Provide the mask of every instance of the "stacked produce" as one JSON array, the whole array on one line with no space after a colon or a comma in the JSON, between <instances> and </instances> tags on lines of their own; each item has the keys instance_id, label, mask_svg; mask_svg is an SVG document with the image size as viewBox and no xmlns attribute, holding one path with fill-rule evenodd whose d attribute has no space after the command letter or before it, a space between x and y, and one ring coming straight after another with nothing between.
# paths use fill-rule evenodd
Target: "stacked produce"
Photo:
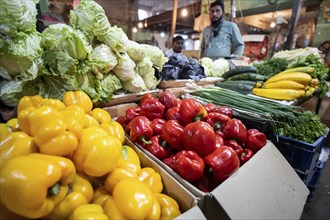
<instances>
[{"instance_id":1,"label":"stacked produce","mask_svg":"<svg viewBox=\"0 0 330 220\"><path fill-rule=\"evenodd\" d=\"M239 116L254 122L259 123L269 122L273 133L283 135L291 138L309 143L313 143L321 136L326 134L327 129L326 125L321 122L318 115L309 111L304 111L298 106L287 105L256 96L245 95L238 92L217 87L210 87L208 88L203 88L199 89L192 95L190 97L205 103L212 103L218 105L225 105L232 108Z\"/></svg>"},{"instance_id":2,"label":"stacked produce","mask_svg":"<svg viewBox=\"0 0 330 220\"><path fill-rule=\"evenodd\" d=\"M92 109L93 103L86 93L69 91L64 94L63 100L42 98L41 96L25 96L19 101L17 118L12 119L5 124L1 124L0 160L1 170L0 174L1 216L7 219L17 219L21 217L32 219L161 219L171 219L181 214L177 203L174 199L163 193L163 185L160 174L150 167L141 167L140 160L133 149L125 145L125 132L122 126L117 122L113 121L108 112L99 108Z\"/></svg>"},{"instance_id":3,"label":"stacked produce","mask_svg":"<svg viewBox=\"0 0 330 220\"><path fill-rule=\"evenodd\" d=\"M154 89L161 82L156 76L157 71L161 71L167 59L163 56L163 52L157 47L137 43L129 40L122 29L111 25L102 7L92 0L82 0L70 13L70 25L64 24L54 24L45 29L41 34L36 31L36 1L14 0L5 0L0 2L0 10L4 13L0 20L1 25L0 30L0 64L1 102L10 107L16 107L20 98L26 95L40 95L46 98L63 99L64 92L82 90L90 96L94 103L105 103L111 100L115 91L123 88L126 92L137 92Z\"/></svg>"},{"instance_id":4,"label":"stacked produce","mask_svg":"<svg viewBox=\"0 0 330 220\"><path fill-rule=\"evenodd\" d=\"M203 57L201 60L201 65L203 66L204 70L206 76L215 77L222 77L225 72L228 71L230 66L229 65L228 61L224 59L218 59L213 61L212 59L207 57Z\"/></svg>"},{"instance_id":5,"label":"stacked produce","mask_svg":"<svg viewBox=\"0 0 330 220\"><path fill-rule=\"evenodd\" d=\"M247 130L245 126L239 119L233 118L233 110L229 107L210 104L203 105L192 98L179 99L169 92L160 92L158 99L149 94L144 95L141 100L139 106L127 110L125 115L118 117L117 121L125 128L125 132L129 135L131 141L140 145L179 174L184 179L193 184L201 190L207 192L211 191L218 185L225 180L241 166L245 163L267 143L266 135L256 129L251 129Z\"/></svg>"},{"instance_id":6,"label":"stacked produce","mask_svg":"<svg viewBox=\"0 0 330 220\"><path fill-rule=\"evenodd\" d=\"M272 99L279 100L292 100L300 98L314 94L315 89L318 85L319 82L317 78L312 80L311 74L316 70L312 67L297 67L299 68L288 69L284 71L273 76L264 82L262 88L253 88L253 94L259 96Z\"/></svg>"},{"instance_id":7,"label":"stacked produce","mask_svg":"<svg viewBox=\"0 0 330 220\"><path fill-rule=\"evenodd\" d=\"M228 89L239 92L243 94L248 94L252 93L253 88L257 88L261 87L262 83L269 77L259 74L257 74L257 68L252 66L244 66L226 71L223 75L223 78L226 80L223 82L219 82L215 84L215 85L219 87Z\"/></svg>"}]
</instances>

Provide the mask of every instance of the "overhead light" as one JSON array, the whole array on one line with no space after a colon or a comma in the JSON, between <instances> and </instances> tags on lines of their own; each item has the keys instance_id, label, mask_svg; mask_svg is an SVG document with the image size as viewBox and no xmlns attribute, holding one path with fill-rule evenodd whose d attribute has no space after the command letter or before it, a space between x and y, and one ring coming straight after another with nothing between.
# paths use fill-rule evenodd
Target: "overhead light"
<instances>
[{"instance_id":1,"label":"overhead light","mask_svg":"<svg viewBox=\"0 0 330 220\"><path fill-rule=\"evenodd\" d=\"M144 24L145 29L148 25L147 24L147 20L146 21L145 19Z\"/></svg>"},{"instance_id":2,"label":"overhead light","mask_svg":"<svg viewBox=\"0 0 330 220\"><path fill-rule=\"evenodd\" d=\"M138 28L142 28L143 26L142 22L139 22L138 24Z\"/></svg>"},{"instance_id":3,"label":"overhead light","mask_svg":"<svg viewBox=\"0 0 330 220\"><path fill-rule=\"evenodd\" d=\"M163 32L161 32L160 35L163 39L165 37L165 33Z\"/></svg>"},{"instance_id":4,"label":"overhead light","mask_svg":"<svg viewBox=\"0 0 330 220\"><path fill-rule=\"evenodd\" d=\"M276 24L273 20L273 22L271 22L270 27L273 28L277 25Z\"/></svg>"},{"instance_id":5,"label":"overhead light","mask_svg":"<svg viewBox=\"0 0 330 220\"><path fill-rule=\"evenodd\" d=\"M183 17L187 16L188 12L186 8L184 8L181 13Z\"/></svg>"},{"instance_id":6,"label":"overhead light","mask_svg":"<svg viewBox=\"0 0 330 220\"><path fill-rule=\"evenodd\" d=\"M135 33L137 32L137 28L135 27L134 26L132 30L134 34Z\"/></svg>"}]
</instances>

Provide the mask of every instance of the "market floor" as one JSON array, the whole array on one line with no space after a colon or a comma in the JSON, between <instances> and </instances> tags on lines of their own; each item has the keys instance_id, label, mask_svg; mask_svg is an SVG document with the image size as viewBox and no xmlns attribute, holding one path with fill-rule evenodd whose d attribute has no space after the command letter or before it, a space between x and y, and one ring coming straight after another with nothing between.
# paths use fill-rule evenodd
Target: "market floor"
<instances>
[{"instance_id":1,"label":"market floor","mask_svg":"<svg viewBox=\"0 0 330 220\"><path fill-rule=\"evenodd\" d=\"M305 205L301 218L301 220L330 220L330 208L329 210L330 204L330 159L328 159L323 170L322 171L320 179L318 185L315 189L309 201ZM320 117L322 122L327 125L328 128L330 128L330 98L328 97L322 100L321 105L319 112ZM315 111L317 100L316 96L301 105L305 108L312 111Z\"/></svg>"}]
</instances>

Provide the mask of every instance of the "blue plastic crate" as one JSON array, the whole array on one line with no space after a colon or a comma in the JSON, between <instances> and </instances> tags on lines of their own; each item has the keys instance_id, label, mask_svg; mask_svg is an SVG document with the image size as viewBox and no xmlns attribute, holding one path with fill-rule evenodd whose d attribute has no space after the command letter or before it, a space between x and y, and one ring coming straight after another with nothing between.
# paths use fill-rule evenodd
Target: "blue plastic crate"
<instances>
[{"instance_id":1,"label":"blue plastic crate","mask_svg":"<svg viewBox=\"0 0 330 220\"><path fill-rule=\"evenodd\" d=\"M318 163L316 167L315 171L312 176L311 178L306 184L310 192L307 199L307 202L310 202L316 189L318 186L320 178L322 174L322 172L325 166L326 162L324 162L318 161Z\"/></svg>"},{"instance_id":2,"label":"blue plastic crate","mask_svg":"<svg viewBox=\"0 0 330 220\"><path fill-rule=\"evenodd\" d=\"M318 161L318 162L315 172L313 174L311 179L307 182L308 184L308 186L313 187L317 187L318 184L323 170L325 166L326 162L324 162Z\"/></svg>"},{"instance_id":3,"label":"blue plastic crate","mask_svg":"<svg viewBox=\"0 0 330 220\"><path fill-rule=\"evenodd\" d=\"M320 153L322 148L325 144L326 138L326 134L320 137L312 144L311 144L290 138L281 135L273 136L273 142L282 154L296 171L301 176L306 177L306 181L308 176L316 167Z\"/></svg>"}]
</instances>

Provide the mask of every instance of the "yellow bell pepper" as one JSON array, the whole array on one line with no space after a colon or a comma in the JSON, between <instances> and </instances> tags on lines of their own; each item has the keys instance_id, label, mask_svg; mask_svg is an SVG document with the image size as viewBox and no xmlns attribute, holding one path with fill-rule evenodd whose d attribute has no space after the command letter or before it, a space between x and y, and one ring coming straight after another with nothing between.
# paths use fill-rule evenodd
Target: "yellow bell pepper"
<instances>
[{"instance_id":1,"label":"yellow bell pepper","mask_svg":"<svg viewBox=\"0 0 330 220\"><path fill-rule=\"evenodd\" d=\"M42 106L38 108L29 107L23 110L19 113L17 118L20 129L25 132L30 136L34 136L37 131L45 124L50 121L54 119L60 119L64 120L63 114L62 116L59 111L54 108L50 106Z\"/></svg>"},{"instance_id":2,"label":"yellow bell pepper","mask_svg":"<svg viewBox=\"0 0 330 220\"><path fill-rule=\"evenodd\" d=\"M27 155L15 157L5 163L3 167L1 167L0 180L0 187L1 203L10 211L21 216L31 218L41 218L47 216L53 209L66 195L68 191L68 184L72 182L76 173L74 165L69 159L62 157L34 153Z\"/></svg>"},{"instance_id":3,"label":"yellow bell pepper","mask_svg":"<svg viewBox=\"0 0 330 220\"><path fill-rule=\"evenodd\" d=\"M12 129L6 124L4 123L0 123L0 141L4 140L4 139L12 133Z\"/></svg>"},{"instance_id":4,"label":"yellow bell pepper","mask_svg":"<svg viewBox=\"0 0 330 220\"><path fill-rule=\"evenodd\" d=\"M60 110L66 107L64 103L61 100L57 99L43 99L43 100L38 107L45 106L50 106L58 110Z\"/></svg>"},{"instance_id":5,"label":"yellow bell pepper","mask_svg":"<svg viewBox=\"0 0 330 220\"><path fill-rule=\"evenodd\" d=\"M111 196L109 192L106 190L104 186L99 186L101 187L96 188L94 192L94 196L92 202L93 204L97 204L101 206L103 206L103 205L107 199Z\"/></svg>"},{"instance_id":6,"label":"yellow bell pepper","mask_svg":"<svg viewBox=\"0 0 330 220\"><path fill-rule=\"evenodd\" d=\"M73 152L72 158L77 170L85 173L90 176L99 177L107 174L115 169L121 155L122 145L118 139L110 136L101 127L92 126L83 130L79 143L78 148Z\"/></svg>"},{"instance_id":7,"label":"yellow bell pepper","mask_svg":"<svg viewBox=\"0 0 330 220\"><path fill-rule=\"evenodd\" d=\"M122 215L120 210L119 210L117 205L112 196L109 196L105 202L104 201L102 208L103 206L104 213L107 215L108 219L112 220L121 219L126 219L128 218Z\"/></svg>"},{"instance_id":8,"label":"yellow bell pepper","mask_svg":"<svg viewBox=\"0 0 330 220\"><path fill-rule=\"evenodd\" d=\"M111 123L112 119L110 114L105 110L101 108L94 108L91 112L91 114L99 123L100 124L107 122L107 123Z\"/></svg>"},{"instance_id":9,"label":"yellow bell pepper","mask_svg":"<svg viewBox=\"0 0 330 220\"><path fill-rule=\"evenodd\" d=\"M83 128L87 128L93 126L99 126L99 122L92 116L90 114L86 114L84 115L83 124L84 124Z\"/></svg>"},{"instance_id":10,"label":"yellow bell pepper","mask_svg":"<svg viewBox=\"0 0 330 220\"><path fill-rule=\"evenodd\" d=\"M1 138L0 147L0 164L2 167L5 163L7 161L10 159L18 156L27 155L31 153L37 152L37 148L34 142L32 137L28 136L25 132L13 132L15 133L10 133L6 138L2 139Z\"/></svg>"},{"instance_id":11,"label":"yellow bell pepper","mask_svg":"<svg viewBox=\"0 0 330 220\"><path fill-rule=\"evenodd\" d=\"M18 114L23 110L29 107L33 107L35 108L39 107L42 102L43 102L43 98L41 96L37 95L33 96L25 96L20 99L18 103L17 111L17 115Z\"/></svg>"},{"instance_id":12,"label":"yellow bell pepper","mask_svg":"<svg viewBox=\"0 0 330 220\"><path fill-rule=\"evenodd\" d=\"M173 219L181 214L178 203L171 197L165 194L161 193L156 193L154 194L160 205L161 209L161 214L160 219L164 220L168 220Z\"/></svg>"},{"instance_id":13,"label":"yellow bell pepper","mask_svg":"<svg viewBox=\"0 0 330 220\"><path fill-rule=\"evenodd\" d=\"M118 210L123 217L130 219L146 219L152 215L154 210L155 198L151 190L145 183L140 181L136 179L126 179L119 182L113 190L112 197ZM109 199L108 199L105 204L108 203ZM108 214L106 210L104 211Z\"/></svg>"},{"instance_id":14,"label":"yellow bell pepper","mask_svg":"<svg viewBox=\"0 0 330 220\"><path fill-rule=\"evenodd\" d=\"M18 122L17 118L13 118L9 120L6 122L6 125L10 128L12 132L19 131L20 131Z\"/></svg>"},{"instance_id":15,"label":"yellow bell pepper","mask_svg":"<svg viewBox=\"0 0 330 220\"><path fill-rule=\"evenodd\" d=\"M125 132L122 126L117 122L113 121L114 122L105 122L100 125L100 127L104 129L108 134L114 137L119 139L122 144L125 142Z\"/></svg>"},{"instance_id":16,"label":"yellow bell pepper","mask_svg":"<svg viewBox=\"0 0 330 220\"><path fill-rule=\"evenodd\" d=\"M41 153L59 156L65 156L73 152L78 146L78 139L75 134L67 130L67 125L64 121L64 119L52 118L47 122L36 131L34 138L34 140L38 147Z\"/></svg>"},{"instance_id":17,"label":"yellow bell pepper","mask_svg":"<svg viewBox=\"0 0 330 220\"><path fill-rule=\"evenodd\" d=\"M60 110L60 113L65 117L72 117L72 116L76 118L84 125L85 116L85 112L83 108L78 105L70 105Z\"/></svg>"},{"instance_id":18,"label":"yellow bell pepper","mask_svg":"<svg viewBox=\"0 0 330 220\"><path fill-rule=\"evenodd\" d=\"M81 174L77 173L77 174L74 179L69 185L69 192L66 196L60 203L55 206L53 210L48 217L48 218L56 220L59 219L68 219L75 209L82 205L87 204L93 199L93 194L94 194L92 186L86 178Z\"/></svg>"},{"instance_id":19,"label":"yellow bell pepper","mask_svg":"<svg viewBox=\"0 0 330 220\"><path fill-rule=\"evenodd\" d=\"M82 91L75 91L77 92L71 91L69 91L64 94L63 101L66 106L73 105L78 105L82 107L84 109L85 113L90 113L93 107L93 103L89 96L84 92Z\"/></svg>"},{"instance_id":20,"label":"yellow bell pepper","mask_svg":"<svg viewBox=\"0 0 330 220\"><path fill-rule=\"evenodd\" d=\"M104 183L105 189L109 191L111 193L115 187L117 183L124 179L133 178L137 178L141 170L140 161L138 156L134 150L125 144L122 148L121 156L116 166L116 169L110 173L108 175Z\"/></svg>"},{"instance_id":21,"label":"yellow bell pepper","mask_svg":"<svg viewBox=\"0 0 330 220\"><path fill-rule=\"evenodd\" d=\"M70 217L69 220L108 220L108 219L107 215L105 215L101 206L96 204L85 204L87 205L82 205L75 209L73 213Z\"/></svg>"},{"instance_id":22,"label":"yellow bell pepper","mask_svg":"<svg viewBox=\"0 0 330 220\"><path fill-rule=\"evenodd\" d=\"M158 193L162 192L163 188L161 177L159 174L160 173L155 172L155 170L149 167L144 167L140 172L138 176L138 180L142 181L148 185L153 193Z\"/></svg>"}]
</instances>

